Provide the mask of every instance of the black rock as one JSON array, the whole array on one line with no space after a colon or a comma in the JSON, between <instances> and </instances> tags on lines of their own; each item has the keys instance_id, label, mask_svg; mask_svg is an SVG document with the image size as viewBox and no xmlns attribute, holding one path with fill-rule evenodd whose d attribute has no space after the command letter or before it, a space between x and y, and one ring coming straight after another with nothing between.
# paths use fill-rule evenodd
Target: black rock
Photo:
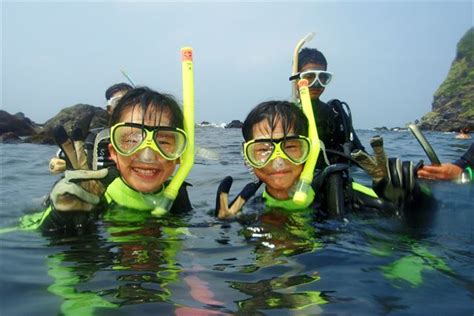
<instances>
[{"instance_id":1,"label":"black rock","mask_svg":"<svg viewBox=\"0 0 474 316\"><path fill-rule=\"evenodd\" d=\"M8 132L6 133L2 133L4 134L0 135L0 143L9 144L16 144L24 142L14 133L12 132Z\"/></svg>"},{"instance_id":2,"label":"black rock","mask_svg":"<svg viewBox=\"0 0 474 316\"><path fill-rule=\"evenodd\" d=\"M242 128L243 124L244 123L238 120L233 120L224 127L226 128Z\"/></svg>"},{"instance_id":3,"label":"black rock","mask_svg":"<svg viewBox=\"0 0 474 316\"><path fill-rule=\"evenodd\" d=\"M87 135L91 129L108 126L109 115L105 109L85 104L78 104L73 106L65 108L52 118L44 123L43 129L38 133L26 139L25 142L44 144L54 144L53 133L54 128L59 125L63 125L66 131L70 134L77 126L81 129L84 135Z\"/></svg>"},{"instance_id":4,"label":"black rock","mask_svg":"<svg viewBox=\"0 0 474 316\"><path fill-rule=\"evenodd\" d=\"M23 113L19 113L15 115L12 115L5 111L0 110L0 135L7 133L13 133L17 136L28 136L36 134L35 125L30 119L24 117Z\"/></svg>"}]
</instances>

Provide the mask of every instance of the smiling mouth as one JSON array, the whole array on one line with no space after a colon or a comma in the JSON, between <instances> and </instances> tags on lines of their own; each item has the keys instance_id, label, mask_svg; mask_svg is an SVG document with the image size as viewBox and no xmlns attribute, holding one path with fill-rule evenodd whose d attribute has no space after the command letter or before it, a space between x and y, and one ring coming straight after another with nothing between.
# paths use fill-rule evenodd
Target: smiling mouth
<instances>
[{"instance_id":1,"label":"smiling mouth","mask_svg":"<svg viewBox=\"0 0 474 316\"><path fill-rule=\"evenodd\" d=\"M273 172L269 175L272 176L282 176L286 175L290 173L289 171L280 171L276 172Z\"/></svg>"},{"instance_id":2,"label":"smiling mouth","mask_svg":"<svg viewBox=\"0 0 474 316\"><path fill-rule=\"evenodd\" d=\"M158 174L160 173L160 170L155 168L144 168L132 167L132 171L137 174L140 178L148 179L152 179L153 178Z\"/></svg>"}]
</instances>

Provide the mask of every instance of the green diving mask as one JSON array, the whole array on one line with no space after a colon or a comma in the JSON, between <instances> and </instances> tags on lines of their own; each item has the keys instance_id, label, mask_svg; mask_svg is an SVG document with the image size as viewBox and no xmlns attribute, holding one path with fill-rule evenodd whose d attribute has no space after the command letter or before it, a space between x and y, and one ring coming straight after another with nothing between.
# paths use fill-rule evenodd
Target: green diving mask
<instances>
[{"instance_id":1,"label":"green diving mask","mask_svg":"<svg viewBox=\"0 0 474 316\"><path fill-rule=\"evenodd\" d=\"M279 157L286 159L295 164L301 164L305 162L308 157L310 150L310 141L308 137L299 135L289 136L284 138L276 139L255 139L244 143L244 154L246 159L252 167L259 168L263 168L271 161Z\"/></svg>"},{"instance_id":2,"label":"green diving mask","mask_svg":"<svg viewBox=\"0 0 474 316\"><path fill-rule=\"evenodd\" d=\"M174 160L180 157L186 149L187 143L187 136L185 132L178 128L163 126L159 126L153 127L135 123L118 123L111 128L111 141L114 148L117 152L123 156L129 156L147 147L159 153L164 158L167 160Z\"/></svg>"},{"instance_id":3,"label":"green diving mask","mask_svg":"<svg viewBox=\"0 0 474 316\"><path fill-rule=\"evenodd\" d=\"M332 78L333 74L330 72L322 70L310 70L302 72L301 72L294 75L289 78L290 81L298 79L306 79L308 82L308 87L312 87L316 85L317 86L318 85L322 87L326 87L330 82Z\"/></svg>"}]
</instances>

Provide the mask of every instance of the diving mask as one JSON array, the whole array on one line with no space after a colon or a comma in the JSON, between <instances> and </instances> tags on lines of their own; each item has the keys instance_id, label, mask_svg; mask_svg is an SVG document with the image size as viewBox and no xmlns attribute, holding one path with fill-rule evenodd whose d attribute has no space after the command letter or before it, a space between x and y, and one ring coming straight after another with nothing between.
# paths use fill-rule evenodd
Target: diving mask
<instances>
[{"instance_id":1,"label":"diving mask","mask_svg":"<svg viewBox=\"0 0 474 316\"><path fill-rule=\"evenodd\" d=\"M186 149L187 143L187 136L185 132L178 128L163 126L152 127L134 123L119 123L111 127L111 141L114 148L117 152L123 156L129 156L147 147L159 153L165 160L174 160L180 157Z\"/></svg>"},{"instance_id":2,"label":"diving mask","mask_svg":"<svg viewBox=\"0 0 474 316\"><path fill-rule=\"evenodd\" d=\"M297 165L305 162L308 157L310 150L310 141L308 137L299 135L289 136L284 138L276 139L254 139L243 144L244 148L244 154L248 162L252 167L259 168L263 168L271 161L279 157L286 159Z\"/></svg>"},{"instance_id":3,"label":"diving mask","mask_svg":"<svg viewBox=\"0 0 474 316\"><path fill-rule=\"evenodd\" d=\"M309 70L307 71L301 72L294 75L289 78L290 81L298 79L306 79L308 82L308 87L312 87L317 84L322 87L326 87L330 82L333 74L330 72L322 70Z\"/></svg>"}]
</instances>

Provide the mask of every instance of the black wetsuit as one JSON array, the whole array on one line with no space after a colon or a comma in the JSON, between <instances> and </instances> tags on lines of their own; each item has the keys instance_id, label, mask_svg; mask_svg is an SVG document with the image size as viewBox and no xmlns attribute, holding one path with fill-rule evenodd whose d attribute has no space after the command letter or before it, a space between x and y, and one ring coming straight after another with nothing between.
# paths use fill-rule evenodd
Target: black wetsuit
<instances>
[{"instance_id":1,"label":"black wetsuit","mask_svg":"<svg viewBox=\"0 0 474 316\"><path fill-rule=\"evenodd\" d=\"M468 150L463 155L463 156L452 163L463 169L465 169L469 167L472 169L474 169L474 143L471 143L471 144Z\"/></svg>"},{"instance_id":2,"label":"black wetsuit","mask_svg":"<svg viewBox=\"0 0 474 316\"><path fill-rule=\"evenodd\" d=\"M349 156L352 151L358 149L366 151L356 134L352 125L352 120L349 114L344 109L344 103L336 99L334 99L326 103L319 100L312 102L319 139L324 143L326 149L332 150L344 153ZM337 155L328 154L329 163L347 162L347 160ZM323 155L319 155L317 166L319 168L325 166Z\"/></svg>"}]
</instances>

